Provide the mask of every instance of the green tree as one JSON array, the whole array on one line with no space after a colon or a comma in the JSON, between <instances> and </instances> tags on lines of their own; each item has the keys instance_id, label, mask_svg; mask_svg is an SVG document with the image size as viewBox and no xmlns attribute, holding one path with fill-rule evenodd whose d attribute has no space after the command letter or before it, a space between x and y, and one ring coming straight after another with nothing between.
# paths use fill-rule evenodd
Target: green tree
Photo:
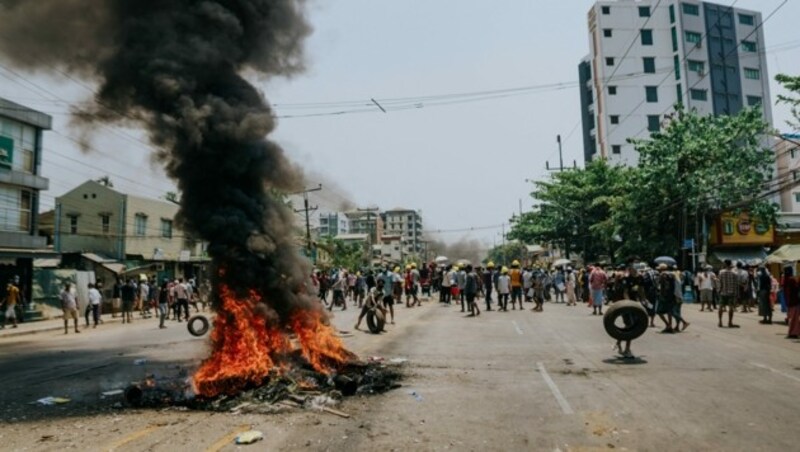
<instances>
[{"instance_id":1,"label":"green tree","mask_svg":"<svg viewBox=\"0 0 800 452\"><path fill-rule=\"evenodd\" d=\"M327 250L331 258L330 264L334 267L341 268L345 268L352 271L363 266L367 263L367 257L365 253L364 248L360 243L347 243L339 239L332 237L328 237L319 246Z\"/></svg>"},{"instance_id":2,"label":"green tree","mask_svg":"<svg viewBox=\"0 0 800 452\"><path fill-rule=\"evenodd\" d=\"M512 219L513 225L509 237L527 243L553 244L560 247L570 254L577 253L581 254L585 260L593 260L602 255L612 254L616 243L613 239L615 231L608 223L611 216L611 201L623 194L622 189L626 180L634 170L626 167L610 165L602 158L587 164L586 168L554 173L552 180L535 182L534 190L530 195L540 203L533 211Z\"/></svg>"},{"instance_id":3,"label":"green tree","mask_svg":"<svg viewBox=\"0 0 800 452\"><path fill-rule=\"evenodd\" d=\"M507 243L504 245L498 245L489 250L486 261L485 263L492 262L497 266L509 266L515 259L523 263L527 255L527 249L525 244L516 241Z\"/></svg>"},{"instance_id":4,"label":"green tree","mask_svg":"<svg viewBox=\"0 0 800 452\"><path fill-rule=\"evenodd\" d=\"M790 121L787 123L795 129L800 129L800 76L791 76L784 74L777 74L776 79L790 94L786 95L782 94L778 95L778 102L787 104L791 106L791 111L795 119L794 123Z\"/></svg>"}]
</instances>

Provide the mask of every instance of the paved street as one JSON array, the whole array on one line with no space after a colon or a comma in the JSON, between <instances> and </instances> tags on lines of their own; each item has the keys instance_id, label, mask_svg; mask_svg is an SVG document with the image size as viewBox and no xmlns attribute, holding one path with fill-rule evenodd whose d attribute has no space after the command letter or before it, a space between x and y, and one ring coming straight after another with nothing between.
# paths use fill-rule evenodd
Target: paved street
<instances>
[{"instance_id":1,"label":"paved street","mask_svg":"<svg viewBox=\"0 0 800 452\"><path fill-rule=\"evenodd\" d=\"M190 338L183 324L171 323L168 330L158 330L154 320L141 320L128 327L115 323L77 335L49 332L0 339L2 425L0 439L6 450L236 450L232 437L249 426L264 432L266 440L252 450L603 450L792 450L796 445L792 421L798 412L795 394L800 388L800 342L786 340L784 325L762 326L753 314L738 315L741 330L717 329L716 314L700 313L696 304L683 307L692 325L685 333L664 336L652 329L632 347L643 361L630 365L615 360L611 341L604 333L600 319L584 308L547 304L542 315L528 311L484 312L477 318L464 318L458 309L429 302L420 308L397 307L397 324L379 336L352 330L356 309L336 313L334 320L349 347L364 357L409 358L402 388L381 396L348 399L336 408L352 415L350 420L319 412L289 411L271 415L120 409L99 397L101 392L121 387L149 372L172 374L204 357L205 340ZM49 395L70 397L72 401L61 406L32 406L30 402ZM134 365L136 359L147 359L145 365Z\"/></svg>"}]
</instances>

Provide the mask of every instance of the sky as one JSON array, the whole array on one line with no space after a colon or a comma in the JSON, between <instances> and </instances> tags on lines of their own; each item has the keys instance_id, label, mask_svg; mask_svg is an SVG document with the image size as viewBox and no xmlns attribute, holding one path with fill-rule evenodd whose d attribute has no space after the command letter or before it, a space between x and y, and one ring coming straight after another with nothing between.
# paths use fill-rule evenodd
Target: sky
<instances>
[{"instance_id":1,"label":"sky","mask_svg":"<svg viewBox=\"0 0 800 452\"><path fill-rule=\"evenodd\" d=\"M562 135L564 165L583 164L579 94L576 86L578 61L589 53L586 14L593 0L339 0L335 2L309 1L308 18L315 30L306 42L307 71L288 79L251 79L264 93L280 119L272 138L282 145L289 157L306 169L309 187L322 183L324 193L310 194L311 203L345 205L413 208L421 212L428 237L451 242L475 238L488 246L498 242L511 214L531 209L531 181L548 177L545 162L558 167L557 134ZM92 82L64 77L60 72L25 74L0 61L0 96L53 115L54 131L44 134L43 175L50 179L50 190L42 195L42 209L52 208L55 197L89 179L108 175L119 190L149 197L162 197L174 187L150 156L150 147L141 131L101 125L93 131L90 151L79 150L80 132L69 125L69 108L91 99ZM800 39L796 31L800 1L791 0L764 25L770 77L780 72L800 75ZM738 0L736 7L761 11L766 18L783 0ZM772 107L775 126L783 131L790 114L784 105ZM480 101L463 102L464 96L449 98L444 95L492 91ZM781 91L773 81L771 88L772 102ZM388 111L383 113L370 99L374 99ZM533 86L546 86L541 89L513 90Z\"/></svg>"}]
</instances>

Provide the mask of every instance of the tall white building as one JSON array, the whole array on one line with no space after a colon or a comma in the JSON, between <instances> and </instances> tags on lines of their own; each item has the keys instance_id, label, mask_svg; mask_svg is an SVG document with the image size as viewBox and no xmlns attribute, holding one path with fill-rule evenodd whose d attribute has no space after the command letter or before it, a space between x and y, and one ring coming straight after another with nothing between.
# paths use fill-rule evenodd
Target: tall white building
<instances>
[{"instance_id":1,"label":"tall white building","mask_svg":"<svg viewBox=\"0 0 800 452\"><path fill-rule=\"evenodd\" d=\"M705 114L736 114L744 107L759 104L763 106L766 121L771 124L772 119L762 17L761 13L707 2L670 0L619 0L615 1L598 1L588 12L590 53L579 65L585 158L587 162L599 157L608 159L611 163L635 166L639 157L627 138L645 138L662 127L664 115L670 113L677 102Z\"/></svg>"},{"instance_id":2,"label":"tall white building","mask_svg":"<svg viewBox=\"0 0 800 452\"><path fill-rule=\"evenodd\" d=\"M419 212L413 209L401 208L396 208L387 211L382 214L385 231L384 234L389 235L399 235L401 238L401 247L402 253L407 255L414 254L420 254L423 252L424 244L422 237L423 231L423 225L422 218Z\"/></svg>"}]
</instances>

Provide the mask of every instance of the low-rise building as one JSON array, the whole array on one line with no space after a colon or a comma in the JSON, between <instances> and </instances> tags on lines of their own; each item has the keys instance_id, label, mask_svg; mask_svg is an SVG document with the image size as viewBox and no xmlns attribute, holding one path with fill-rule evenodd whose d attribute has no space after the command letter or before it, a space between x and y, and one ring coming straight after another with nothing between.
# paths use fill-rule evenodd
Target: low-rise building
<instances>
[{"instance_id":1,"label":"low-rise building","mask_svg":"<svg viewBox=\"0 0 800 452\"><path fill-rule=\"evenodd\" d=\"M779 198L782 212L791 213L800 213L800 134L783 134L778 140L775 148L777 172L777 180L775 185L782 187Z\"/></svg>"},{"instance_id":2,"label":"low-rise building","mask_svg":"<svg viewBox=\"0 0 800 452\"><path fill-rule=\"evenodd\" d=\"M397 208L388 210L381 215L383 219L385 231L386 235L400 235L402 238L402 250L405 255L411 255L418 256L423 253L424 246L422 238L423 236L423 227L422 218L419 212L413 209L401 208Z\"/></svg>"}]
</instances>

